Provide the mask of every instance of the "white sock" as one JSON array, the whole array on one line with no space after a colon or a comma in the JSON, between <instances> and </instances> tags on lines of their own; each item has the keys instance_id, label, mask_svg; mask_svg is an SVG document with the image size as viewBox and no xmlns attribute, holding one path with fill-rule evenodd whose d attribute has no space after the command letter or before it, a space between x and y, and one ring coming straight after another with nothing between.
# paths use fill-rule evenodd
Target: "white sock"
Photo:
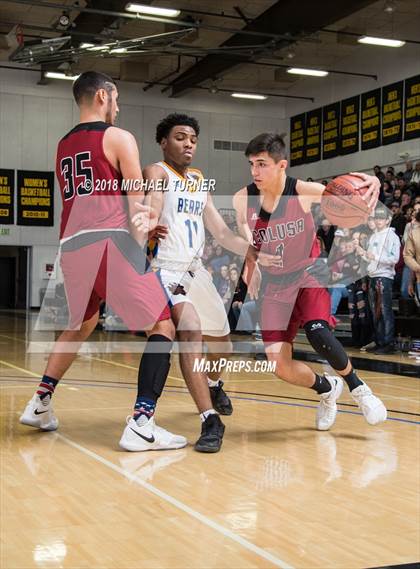
<instances>
[{"instance_id":1,"label":"white sock","mask_svg":"<svg viewBox=\"0 0 420 569\"><path fill-rule=\"evenodd\" d=\"M202 422L206 422L204 421L208 418L207 417L213 414L217 415L218 413L212 408L210 409L205 411L201 413L200 414L200 418Z\"/></svg>"},{"instance_id":2,"label":"white sock","mask_svg":"<svg viewBox=\"0 0 420 569\"><path fill-rule=\"evenodd\" d=\"M214 381L207 377L207 380L209 387L215 387L219 385L220 379L220 377L218 380Z\"/></svg>"}]
</instances>

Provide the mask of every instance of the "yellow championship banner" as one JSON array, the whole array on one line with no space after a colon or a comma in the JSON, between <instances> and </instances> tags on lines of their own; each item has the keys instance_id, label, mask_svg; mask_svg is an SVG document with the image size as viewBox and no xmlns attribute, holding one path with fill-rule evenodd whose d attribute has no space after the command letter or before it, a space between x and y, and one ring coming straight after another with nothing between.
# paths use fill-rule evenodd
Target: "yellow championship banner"
<instances>
[{"instance_id":1,"label":"yellow championship banner","mask_svg":"<svg viewBox=\"0 0 420 569\"><path fill-rule=\"evenodd\" d=\"M370 91L361 95L361 149L366 150L377 147L381 145L381 88Z\"/></svg>"},{"instance_id":2,"label":"yellow championship banner","mask_svg":"<svg viewBox=\"0 0 420 569\"><path fill-rule=\"evenodd\" d=\"M322 158L325 159L332 158L338 156L340 148L339 146L340 138L340 103L339 102L323 107L322 145Z\"/></svg>"},{"instance_id":3,"label":"yellow championship banner","mask_svg":"<svg viewBox=\"0 0 420 569\"><path fill-rule=\"evenodd\" d=\"M14 170L8 169L0 169L0 224L14 224L14 198L15 178L15 174Z\"/></svg>"},{"instance_id":4,"label":"yellow championship banner","mask_svg":"<svg viewBox=\"0 0 420 569\"><path fill-rule=\"evenodd\" d=\"M404 112L404 140L407 140L420 137L420 75L405 80Z\"/></svg>"},{"instance_id":5,"label":"yellow championship banner","mask_svg":"<svg viewBox=\"0 0 420 569\"><path fill-rule=\"evenodd\" d=\"M306 125L305 148L305 163L315 162L321 159L321 147L322 125L322 108L320 108L306 113Z\"/></svg>"},{"instance_id":6,"label":"yellow championship banner","mask_svg":"<svg viewBox=\"0 0 420 569\"><path fill-rule=\"evenodd\" d=\"M44 226L54 226L54 172L32 171L18 170L17 175L17 225Z\"/></svg>"},{"instance_id":7,"label":"yellow championship banner","mask_svg":"<svg viewBox=\"0 0 420 569\"><path fill-rule=\"evenodd\" d=\"M360 97L359 95L341 101L340 139L340 154L343 155L353 153L359 151L359 124L360 102Z\"/></svg>"},{"instance_id":8,"label":"yellow championship banner","mask_svg":"<svg viewBox=\"0 0 420 569\"><path fill-rule=\"evenodd\" d=\"M401 81L382 88L382 144L385 145L402 141L403 129L403 98L404 82Z\"/></svg>"},{"instance_id":9,"label":"yellow championship banner","mask_svg":"<svg viewBox=\"0 0 420 569\"><path fill-rule=\"evenodd\" d=\"M303 113L290 118L290 152L289 154L291 166L302 165L305 161L305 122L306 118L305 113Z\"/></svg>"}]
</instances>

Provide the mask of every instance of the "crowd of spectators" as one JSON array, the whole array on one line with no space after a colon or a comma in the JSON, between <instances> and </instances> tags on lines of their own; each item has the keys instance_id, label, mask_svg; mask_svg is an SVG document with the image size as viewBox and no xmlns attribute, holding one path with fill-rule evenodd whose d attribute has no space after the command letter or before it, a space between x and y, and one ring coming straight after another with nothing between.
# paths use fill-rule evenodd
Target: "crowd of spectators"
<instances>
[{"instance_id":1,"label":"crowd of spectators","mask_svg":"<svg viewBox=\"0 0 420 569\"><path fill-rule=\"evenodd\" d=\"M350 230L334 227L322 216L319 205L313 208L313 217L318 228L317 235L322 251L321 255L328 258L332 315L335 315L342 299L346 298L351 325L353 345L382 355L395 352L395 336L393 298L399 297L414 305L412 298L417 297L417 302L420 307L420 162L414 163L407 161L404 170L396 172L394 167L390 166L385 171L379 166L374 167L374 172L381 182L380 198L376 210L365 225ZM226 251L214 240L208 239L204 251L203 262L212 275L216 287L225 305L232 331L258 334L258 312L256 304L246 296L246 287L240 276L243 263L242 259ZM237 231L233 212L224 212L223 217L233 231ZM325 185L329 180L322 180Z\"/></svg>"}]
</instances>

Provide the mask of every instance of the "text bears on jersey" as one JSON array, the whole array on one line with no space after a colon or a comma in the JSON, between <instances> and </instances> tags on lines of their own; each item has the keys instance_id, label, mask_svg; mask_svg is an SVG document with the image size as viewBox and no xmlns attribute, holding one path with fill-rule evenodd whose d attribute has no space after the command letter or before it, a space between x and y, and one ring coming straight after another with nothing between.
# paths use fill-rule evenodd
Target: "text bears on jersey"
<instances>
[{"instance_id":1,"label":"text bears on jersey","mask_svg":"<svg viewBox=\"0 0 420 569\"><path fill-rule=\"evenodd\" d=\"M256 244L273 242L283 240L287 237L294 237L299 234L304 232L304 219L301 218L297 220L284 223L278 223L271 227L257 229L253 231L254 240Z\"/></svg>"},{"instance_id":2,"label":"text bears on jersey","mask_svg":"<svg viewBox=\"0 0 420 569\"><path fill-rule=\"evenodd\" d=\"M177 209L178 213L183 213L195 215L202 216L203 210L205 204L201 201L178 197L178 205Z\"/></svg>"}]
</instances>

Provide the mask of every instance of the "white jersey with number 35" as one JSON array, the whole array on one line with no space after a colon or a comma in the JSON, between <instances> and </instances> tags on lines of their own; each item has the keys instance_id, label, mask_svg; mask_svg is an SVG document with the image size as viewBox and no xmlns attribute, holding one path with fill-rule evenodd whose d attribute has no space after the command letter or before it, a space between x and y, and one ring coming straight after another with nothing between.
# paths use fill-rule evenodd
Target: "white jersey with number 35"
<instances>
[{"instance_id":1,"label":"white jersey with number 35","mask_svg":"<svg viewBox=\"0 0 420 569\"><path fill-rule=\"evenodd\" d=\"M159 220L159 224L166 225L169 231L167 236L155 248L149 246L154 257L151 265L161 268L185 270L194 270L194 265L199 266L205 243L205 233L203 215L207 200L207 191L200 191L199 186L203 176L200 170L188 168L184 178L166 163L162 161L156 164L163 168L168 177L168 184L164 191L163 206Z\"/></svg>"}]
</instances>

